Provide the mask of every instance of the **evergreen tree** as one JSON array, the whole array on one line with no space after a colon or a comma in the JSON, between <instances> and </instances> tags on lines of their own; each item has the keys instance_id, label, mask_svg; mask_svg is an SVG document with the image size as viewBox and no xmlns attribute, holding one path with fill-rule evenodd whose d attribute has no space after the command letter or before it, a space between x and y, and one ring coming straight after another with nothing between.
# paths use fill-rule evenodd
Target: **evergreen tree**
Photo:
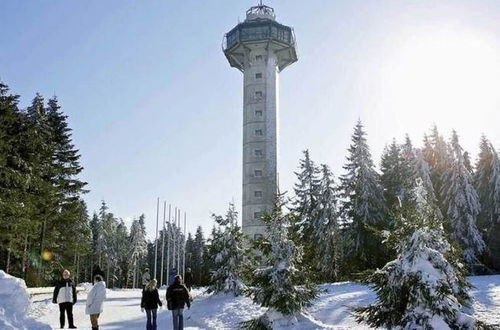
<instances>
[{"instance_id":1,"label":"evergreen tree","mask_svg":"<svg viewBox=\"0 0 500 330\"><path fill-rule=\"evenodd\" d=\"M254 302L264 307L268 307L268 311L258 319L244 323L244 327L253 329L261 327L271 328L273 323L283 319L288 323L293 323L305 307L309 306L316 295L316 290L299 268L302 256L302 248L294 244L290 237L289 230L292 214L283 214L282 209L284 205L283 196L279 194L276 198L271 214L264 214L262 219L266 225L268 236L260 240L260 250L263 254L262 266L253 271L250 285L247 291L248 296L252 298Z\"/></svg>"},{"instance_id":2,"label":"evergreen tree","mask_svg":"<svg viewBox=\"0 0 500 330\"><path fill-rule=\"evenodd\" d=\"M446 172L442 195L445 196L444 205L446 205L448 221L448 226L451 237L463 247L463 256L466 262L470 265L478 262L478 258L485 246L484 242L477 228L476 221L478 215L480 211L480 204L478 195L472 183L472 177L470 172L465 166L462 147L460 146L457 133L453 130L450 148L453 159L451 166Z\"/></svg>"},{"instance_id":3,"label":"evergreen tree","mask_svg":"<svg viewBox=\"0 0 500 330\"><path fill-rule=\"evenodd\" d=\"M19 148L21 144L22 124L22 116L17 106L19 97L16 95L9 94L9 88L4 84L0 83L0 243L0 253L2 256L0 263L7 272L11 272L11 261L13 257L22 255L25 238L32 237L32 233L28 210L30 205L27 196L28 173L29 168L21 156Z\"/></svg>"},{"instance_id":4,"label":"evergreen tree","mask_svg":"<svg viewBox=\"0 0 500 330\"><path fill-rule=\"evenodd\" d=\"M406 177L404 176L403 165L403 161L401 147L397 144L395 138L392 143L384 149L381 160L381 172L380 181L384 191L384 197L389 209L393 210L399 206L404 197L406 186Z\"/></svg>"},{"instance_id":5,"label":"evergreen tree","mask_svg":"<svg viewBox=\"0 0 500 330\"><path fill-rule=\"evenodd\" d=\"M295 197L293 198L292 211L296 213L295 222L291 224L292 228L291 232L293 240L300 244L304 245L304 252L303 261L305 270L318 280L321 276L320 271L322 267L317 257L317 253L319 249L316 239L316 235L322 220L319 213L320 209L319 201L321 197L320 184L320 171L316 164L311 160L309 150L303 150L304 158L299 161L299 171L294 173L297 177L297 181L294 186Z\"/></svg>"},{"instance_id":6,"label":"evergreen tree","mask_svg":"<svg viewBox=\"0 0 500 330\"><path fill-rule=\"evenodd\" d=\"M446 196L444 196L445 192L443 187L446 181L445 177L446 173L450 167L452 162L450 155L449 147L444 138L440 135L436 125L433 125L430 136L424 136L424 146L422 152L425 160L429 166L430 170L431 178L436 196L436 198L442 214L447 214L447 208L444 201Z\"/></svg>"},{"instance_id":7,"label":"evergreen tree","mask_svg":"<svg viewBox=\"0 0 500 330\"><path fill-rule=\"evenodd\" d=\"M443 218L440 210L438 207L438 203L433 184L430 171L429 165L425 159L423 153L421 149L416 149L415 152L414 166L415 174L415 179L420 179L426 191L428 201L430 205L436 209L436 214L439 218Z\"/></svg>"},{"instance_id":8,"label":"evergreen tree","mask_svg":"<svg viewBox=\"0 0 500 330\"><path fill-rule=\"evenodd\" d=\"M459 268L461 264L454 256L452 247L445 238L440 219L437 215L434 208L430 206L427 200L426 191L420 179L418 184L414 191L414 202L405 206L402 212L400 229L393 234L393 241L398 242L398 257L373 274L369 279L378 297L376 304L356 309L356 317L358 321L364 322L373 327L412 329L472 329L475 322L473 318L462 311L471 305L471 299L468 293L470 285L465 278L463 269Z\"/></svg>"},{"instance_id":9,"label":"evergreen tree","mask_svg":"<svg viewBox=\"0 0 500 330\"><path fill-rule=\"evenodd\" d=\"M226 293L232 293L239 296L246 288L242 278L242 274L247 262L247 252L244 248L244 236L238 224L237 213L233 204L231 203L225 217L213 215L214 220L220 228L211 239L211 246L213 249L212 256L214 256L213 263L213 269L211 273L211 285L208 291L217 293L221 292Z\"/></svg>"},{"instance_id":10,"label":"evergreen tree","mask_svg":"<svg viewBox=\"0 0 500 330\"><path fill-rule=\"evenodd\" d=\"M497 252L500 248L500 239L497 238L500 236L500 163L498 155L494 148L484 135L482 136L480 144L480 151L474 176L474 185L478 194L481 206L481 210L477 218L477 225L484 238L487 248L487 258L486 263L491 267L500 270L500 257Z\"/></svg>"},{"instance_id":11,"label":"evergreen tree","mask_svg":"<svg viewBox=\"0 0 500 330\"><path fill-rule=\"evenodd\" d=\"M206 284L207 281L205 272L203 267L204 263L205 245L205 240L202 228L201 226L198 226L196 231L194 240L193 253L191 257L192 262L193 266L192 268L194 284L199 285Z\"/></svg>"},{"instance_id":12,"label":"evergreen tree","mask_svg":"<svg viewBox=\"0 0 500 330\"><path fill-rule=\"evenodd\" d=\"M130 252L131 264L132 266L129 272L128 279L128 283L132 282L132 287L135 288L138 284L139 279L139 275L141 271L141 266L144 260L147 255L147 245L145 223L145 217L143 213L138 219L133 220L131 227L130 234Z\"/></svg>"},{"instance_id":13,"label":"evergreen tree","mask_svg":"<svg viewBox=\"0 0 500 330\"><path fill-rule=\"evenodd\" d=\"M341 207L342 216L347 220L346 233L349 239L346 243L347 252L351 255L349 262L353 270L363 270L367 268L375 268L383 265L386 258L386 253L380 249L382 238L378 233L388 227L387 212L379 176L374 167L362 124L359 120L355 127L351 145L348 151L347 163L343 168L348 172L341 177L341 195L343 199Z\"/></svg>"},{"instance_id":14,"label":"evergreen tree","mask_svg":"<svg viewBox=\"0 0 500 330\"><path fill-rule=\"evenodd\" d=\"M326 281L334 281L338 279L341 265L342 253L342 242L340 233L338 207L338 193L334 182L334 178L332 173L327 165L321 165L321 177L319 186L320 196L318 203L318 209L314 211L317 216L317 220L314 226L313 239L312 247L314 247L315 254L316 268L319 274L318 279Z\"/></svg>"},{"instance_id":15,"label":"evergreen tree","mask_svg":"<svg viewBox=\"0 0 500 330\"><path fill-rule=\"evenodd\" d=\"M294 186L295 198L293 202L293 209L297 214L298 222L293 224L294 230L298 235L299 238L303 238L310 239L312 230L313 231L317 216L313 211L316 210L320 193L319 170L310 158L309 150L303 151L304 159L300 159L299 172L295 172L298 181Z\"/></svg>"}]
</instances>

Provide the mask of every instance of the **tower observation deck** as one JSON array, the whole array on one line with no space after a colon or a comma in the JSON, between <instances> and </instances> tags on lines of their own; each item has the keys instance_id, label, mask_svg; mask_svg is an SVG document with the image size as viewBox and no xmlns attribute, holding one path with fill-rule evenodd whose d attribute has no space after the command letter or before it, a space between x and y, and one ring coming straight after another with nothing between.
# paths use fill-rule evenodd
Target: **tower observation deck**
<instances>
[{"instance_id":1,"label":"tower observation deck","mask_svg":"<svg viewBox=\"0 0 500 330\"><path fill-rule=\"evenodd\" d=\"M225 34L223 44L223 51L231 67L235 67L243 73L243 169L242 224L243 232L253 238L265 234L265 227L261 220L262 212L271 211L274 198L277 192L279 117L279 74L284 68L297 61L296 45L293 29L277 22L273 8L261 4L247 9L245 21L241 23Z\"/></svg>"}]
</instances>

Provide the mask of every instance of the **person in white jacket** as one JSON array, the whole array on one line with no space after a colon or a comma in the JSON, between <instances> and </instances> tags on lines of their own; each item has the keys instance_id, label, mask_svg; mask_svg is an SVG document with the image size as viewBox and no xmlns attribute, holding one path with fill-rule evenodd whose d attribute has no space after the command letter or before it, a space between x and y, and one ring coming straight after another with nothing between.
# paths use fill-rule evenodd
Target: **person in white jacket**
<instances>
[{"instance_id":1,"label":"person in white jacket","mask_svg":"<svg viewBox=\"0 0 500 330\"><path fill-rule=\"evenodd\" d=\"M92 288L88 294L86 304L86 314L90 315L90 319L92 327L92 330L99 330L98 319L103 310L103 303L106 298L106 287L101 276L97 274L94 279L95 284Z\"/></svg>"}]
</instances>

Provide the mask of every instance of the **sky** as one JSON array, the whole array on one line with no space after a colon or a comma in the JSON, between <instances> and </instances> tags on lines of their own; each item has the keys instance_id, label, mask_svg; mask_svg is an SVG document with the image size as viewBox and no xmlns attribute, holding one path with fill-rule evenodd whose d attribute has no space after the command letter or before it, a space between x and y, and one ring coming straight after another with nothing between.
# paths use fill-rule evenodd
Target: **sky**
<instances>
[{"instance_id":1,"label":"sky","mask_svg":"<svg viewBox=\"0 0 500 330\"><path fill-rule=\"evenodd\" d=\"M1 0L0 5L0 80L9 85L13 93L21 95L21 106L26 107L38 91L47 98L56 94L68 119L84 170L81 177L88 182L89 193L85 197L90 213L98 209L104 199L111 212L129 222L144 212L149 236L154 238L157 198L186 212L189 232L201 225L207 235L212 227L211 213L223 214L232 200L241 209L242 127L242 74L227 63L221 49L223 35L245 18L245 11L258 1L133 0L27 1ZM263 3L274 7L279 22L294 27L300 60L280 73L280 137L279 172L281 191L291 192L302 150L309 149L314 162L328 164L337 176L341 174L354 124L362 119L375 162L379 165L382 149L395 138L400 142L408 133L416 147L433 124L448 138L453 128L458 131L462 145L476 157L480 137L483 133L500 148L500 1L360 0L316 0L302 1L268 0Z\"/></svg>"}]
</instances>

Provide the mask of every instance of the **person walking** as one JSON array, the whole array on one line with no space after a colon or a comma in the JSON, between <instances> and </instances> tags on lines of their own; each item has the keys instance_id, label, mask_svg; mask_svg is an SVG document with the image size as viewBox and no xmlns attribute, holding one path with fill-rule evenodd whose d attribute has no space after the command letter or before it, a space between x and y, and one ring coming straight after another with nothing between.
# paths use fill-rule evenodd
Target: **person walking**
<instances>
[{"instance_id":1,"label":"person walking","mask_svg":"<svg viewBox=\"0 0 500 330\"><path fill-rule=\"evenodd\" d=\"M146 326L146 330L157 330L157 312L159 305L161 308L162 303L159 297L157 286L157 280L153 278L146 286L142 293L141 306L141 310L142 312L146 311L147 321Z\"/></svg>"},{"instance_id":2,"label":"person walking","mask_svg":"<svg viewBox=\"0 0 500 330\"><path fill-rule=\"evenodd\" d=\"M182 276L178 274L175 278L174 283L168 287L166 295L168 309L172 311L173 325L173 330L183 330L183 310L186 303L188 309L190 309L191 304L188 290L182 282Z\"/></svg>"},{"instance_id":3,"label":"person walking","mask_svg":"<svg viewBox=\"0 0 500 330\"><path fill-rule=\"evenodd\" d=\"M92 330L99 330L98 319L103 310L103 303L106 298L106 286L101 275L95 275L94 280L95 284L89 292L87 296L86 307L86 314L90 316L90 320L92 328Z\"/></svg>"},{"instance_id":4,"label":"person walking","mask_svg":"<svg viewBox=\"0 0 500 330\"><path fill-rule=\"evenodd\" d=\"M95 266L94 264L92 275L92 284L95 284L95 279L97 275L100 275L101 277L101 281L104 281L105 275L100 266L96 264Z\"/></svg>"},{"instance_id":5,"label":"person walking","mask_svg":"<svg viewBox=\"0 0 500 330\"><path fill-rule=\"evenodd\" d=\"M63 329L65 325L65 313L66 313L70 329L76 329L73 318L73 306L77 301L77 297L76 290L75 286L73 282L70 278L70 270L65 269L62 274L63 279L56 284L53 294L53 304L59 304L60 318L60 324Z\"/></svg>"},{"instance_id":6,"label":"person walking","mask_svg":"<svg viewBox=\"0 0 500 330\"><path fill-rule=\"evenodd\" d=\"M186 270L184 281L187 288L190 293L191 289L193 282L193 276L191 268L188 267Z\"/></svg>"},{"instance_id":7,"label":"person walking","mask_svg":"<svg viewBox=\"0 0 500 330\"><path fill-rule=\"evenodd\" d=\"M173 284L175 279L175 277L177 274L177 269L175 267L169 272L168 279L168 284L169 286Z\"/></svg>"},{"instance_id":8,"label":"person walking","mask_svg":"<svg viewBox=\"0 0 500 330\"><path fill-rule=\"evenodd\" d=\"M149 272L149 268L145 268L142 275L142 284L143 290L145 289L146 285L150 282L151 278L151 276Z\"/></svg>"}]
</instances>

